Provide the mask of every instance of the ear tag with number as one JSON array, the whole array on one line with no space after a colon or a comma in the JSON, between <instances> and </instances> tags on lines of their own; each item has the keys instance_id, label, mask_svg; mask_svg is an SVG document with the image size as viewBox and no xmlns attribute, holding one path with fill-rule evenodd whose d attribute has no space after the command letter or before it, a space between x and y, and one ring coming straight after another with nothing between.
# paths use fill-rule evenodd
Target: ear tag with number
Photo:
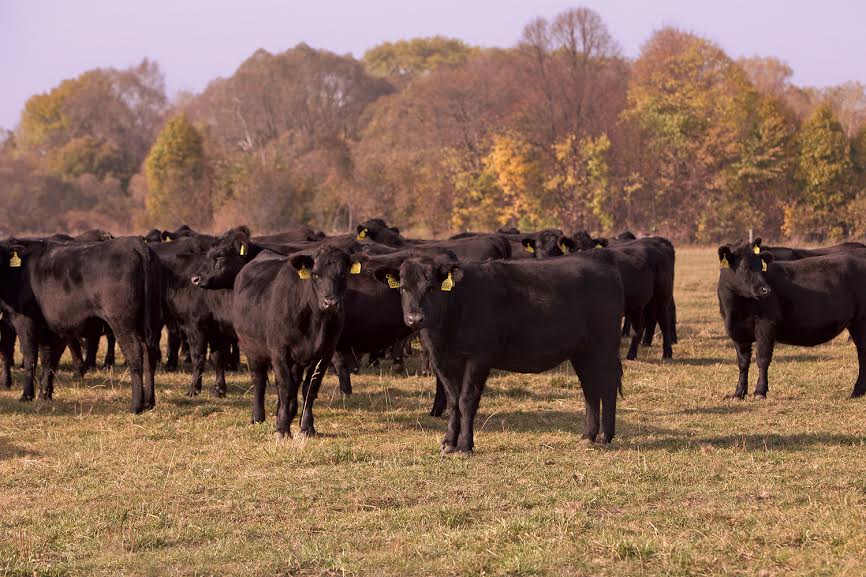
<instances>
[{"instance_id":1,"label":"ear tag with number","mask_svg":"<svg viewBox=\"0 0 866 577\"><path fill-rule=\"evenodd\" d=\"M525 247L526 252L533 254L535 251L534 247L530 244L526 244Z\"/></svg>"},{"instance_id":2,"label":"ear tag with number","mask_svg":"<svg viewBox=\"0 0 866 577\"><path fill-rule=\"evenodd\" d=\"M167 242L172 242L172 240L171 236L166 236L163 242L169 243Z\"/></svg>"},{"instance_id":3,"label":"ear tag with number","mask_svg":"<svg viewBox=\"0 0 866 577\"><path fill-rule=\"evenodd\" d=\"M594 248L598 249L599 248L604 248L604 246L600 243L597 242L594 247Z\"/></svg>"},{"instance_id":4,"label":"ear tag with number","mask_svg":"<svg viewBox=\"0 0 866 577\"><path fill-rule=\"evenodd\" d=\"M9 266L12 268L16 268L21 267L22 261L20 257L18 256L17 251L13 250L10 259Z\"/></svg>"},{"instance_id":5,"label":"ear tag with number","mask_svg":"<svg viewBox=\"0 0 866 577\"><path fill-rule=\"evenodd\" d=\"M726 256L723 256L720 263L720 268L730 268L729 261L728 261Z\"/></svg>"},{"instance_id":6,"label":"ear tag with number","mask_svg":"<svg viewBox=\"0 0 866 577\"><path fill-rule=\"evenodd\" d=\"M246 256L248 251L246 243L242 243L240 246L239 252L240 256Z\"/></svg>"},{"instance_id":7,"label":"ear tag with number","mask_svg":"<svg viewBox=\"0 0 866 577\"><path fill-rule=\"evenodd\" d=\"M447 278L443 281L441 286L441 290L446 292L451 291L454 285L453 277L451 272L449 272Z\"/></svg>"},{"instance_id":8,"label":"ear tag with number","mask_svg":"<svg viewBox=\"0 0 866 577\"><path fill-rule=\"evenodd\" d=\"M389 288L394 289L396 289L400 287L400 283L394 278L392 274L388 273L387 275L386 273L386 278Z\"/></svg>"},{"instance_id":9,"label":"ear tag with number","mask_svg":"<svg viewBox=\"0 0 866 577\"><path fill-rule=\"evenodd\" d=\"M768 268L767 265L766 261L762 260L762 271L765 272L766 272Z\"/></svg>"},{"instance_id":10,"label":"ear tag with number","mask_svg":"<svg viewBox=\"0 0 866 577\"><path fill-rule=\"evenodd\" d=\"M558 247L563 254L563 255L568 254L569 251L567 245L566 247L565 243L559 243Z\"/></svg>"},{"instance_id":11,"label":"ear tag with number","mask_svg":"<svg viewBox=\"0 0 866 577\"><path fill-rule=\"evenodd\" d=\"M358 261L352 263L352 265L349 272L353 275L360 274L361 270L361 263Z\"/></svg>"},{"instance_id":12,"label":"ear tag with number","mask_svg":"<svg viewBox=\"0 0 866 577\"><path fill-rule=\"evenodd\" d=\"M756 245L753 248L753 252L756 254L760 254L760 247Z\"/></svg>"},{"instance_id":13,"label":"ear tag with number","mask_svg":"<svg viewBox=\"0 0 866 577\"><path fill-rule=\"evenodd\" d=\"M306 280L310 278L311 276L310 271L305 267L307 266L303 265L302 266L298 271L298 275L301 279Z\"/></svg>"},{"instance_id":14,"label":"ear tag with number","mask_svg":"<svg viewBox=\"0 0 866 577\"><path fill-rule=\"evenodd\" d=\"M357 240L362 240L366 237L368 230L366 229L362 229L358 234L357 238L359 239Z\"/></svg>"}]
</instances>

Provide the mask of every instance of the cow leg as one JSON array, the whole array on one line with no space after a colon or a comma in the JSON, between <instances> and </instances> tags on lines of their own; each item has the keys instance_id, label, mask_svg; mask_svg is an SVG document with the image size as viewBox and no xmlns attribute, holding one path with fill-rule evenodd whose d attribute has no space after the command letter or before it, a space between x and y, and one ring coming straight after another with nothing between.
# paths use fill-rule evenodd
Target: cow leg
<instances>
[{"instance_id":1,"label":"cow leg","mask_svg":"<svg viewBox=\"0 0 866 577\"><path fill-rule=\"evenodd\" d=\"M460 431L456 447L457 452L468 455L474 450L474 423L483 390L490 371L488 366L467 361L465 369L459 402L461 417Z\"/></svg>"},{"instance_id":2,"label":"cow leg","mask_svg":"<svg viewBox=\"0 0 866 577\"><path fill-rule=\"evenodd\" d=\"M267 382L268 362L255 359L248 359L250 372L254 391L252 417L252 423L259 423L265 421L265 410L264 405Z\"/></svg>"},{"instance_id":3,"label":"cow leg","mask_svg":"<svg viewBox=\"0 0 866 577\"><path fill-rule=\"evenodd\" d=\"M83 357L81 346L81 341L77 338L69 338L66 342L72 358L73 372L78 379L82 379L84 377L86 370L85 361Z\"/></svg>"},{"instance_id":4,"label":"cow leg","mask_svg":"<svg viewBox=\"0 0 866 577\"><path fill-rule=\"evenodd\" d=\"M99 345L99 334L95 334L85 337L85 349L84 370L85 372L96 368L97 357L97 353Z\"/></svg>"},{"instance_id":5,"label":"cow leg","mask_svg":"<svg viewBox=\"0 0 866 577\"><path fill-rule=\"evenodd\" d=\"M631 322L633 333L629 349L625 359L629 360L635 360L637 357L637 353L640 340L643 335L644 325L644 315L642 310L631 311L631 314L626 316L626 318L631 318Z\"/></svg>"},{"instance_id":6,"label":"cow leg","mask_svg":"<svg viewBox=\"0 0 866 577\"><path fill-rule=\"evenodd\" d=\"M239 345L236 339L232 339L228 347L227 360L225 364L227 370L237 371L240 366L240 352Z\"/></svg>"},{"instance_id":7,"label":"cow leg","mask_svg":"<svg viewBox=\"0 0 866 577\"><path fill-rule=\"evenodd\" d=\"M298 384L298 388L301 388L305 381L304 378L304 366L295 364L291 369L295 379ZM293 422L298 413L298 404L297 393L289 401L289 421ZM308 376L312 374L311 370ZM279 407L279 400L278 398L278 409Z\"/></svg>"},{"instance_id":8,"label":"cow leg","mask_svg":"<svg viewBox=\"0 0 866 577\"><path fill-rule=\"evenodd\" d=\"M142 346L144 401L146 410L155 408L155 374L159 359L160 352L158 346L148 347L146 342L142 340Z\"/></svg>"},{"instance_id":9,"label":"cow leg","mask_svg":"<svg viewBox=\"0 0 866 577\"><path fill-rule=\"evenodd\" d=\"M727 398L744 399L747 391L749 376L749 370L751 362L752 346L752 342L734 342L737 353L737 362L739 370L739 374L738 383L735 391L732 395L727 395Z\"/></svg>"},{"instance_id":10,"label":"cow leg","mask_svg":"<svg viewBox=\"0 0 866 577\"><path fill-rule=\"evenodd\" d=\"M858 372L858 377L854 385L853 391L851 395L852 398L862 397L866 392L866 322L863 326L857 325L849 327L849 332L854 343L857 349L859 369Z\"/></svg>"},{"instance_id":11,"label":"cow leg","mask_svg":"<svg viewBox=\"0 0 866 577\"><path fill-rule=\"evenodd\" d=\"M404 350L405 346L403 340L399 340L391 346L392 372L402 373L405 369L404 362Z\"/></svg>"},{"instance_id":12,"label":"cow leg","mask_svg":"<svg viewBox=\"0 0 866 577\"><path fill-rule=\"evenodd\" d=\"M353 361L352 356L350 352L342 351L337 350L334 354L332 360L338 376L339 384L341 393L348 396L352 394L351 375L350 368Z\"/></svg>"},{"instance_id":13,"label":"cow leg","mask_svg":"<svg viewBox=\"0 0 866 577\"><path fill-rule=\"evenodd\" d=\"M641 344L646 347L651 347L655 334L657 323L654 306L651 305L644 308L644 330L643 339Z\"/></svg>"},{"instance_id":14,"label":"cow leg","mask_svg":"<svg viewBox=\"0 0 866 577\"><path fill-rule=\"evenodd\" d=\"M672 348L672 337L670 317L667 311L668 304L663 304L656 308L655 315L662 333L663 348L662 359L669 359L673 357Z\"/></svg>"},{"instance_id":15,"label":"cow leg","mask_svg":"<svg viewBox=\"0 0 866 577\"><path fill-rule=\"evenodd\" d=\"M200 394L202 387L202 376L204 371L207 358L207 354L208 342L203 331L196 328L187 332L193 363L193 371L189 387L186 395L192 397Z\"/></svg>"},{"instance_id":16,"label":"cow leg","mask_svg":"<svg viewBox=\"0 0 866 577\"><path fill-rule=\"evenodd\" d=\"M298 386L298 382L287 360L275 355L272 360L278 392L278 405L276 423L276 438L291 438L290 426L291 424L290 411L290 401L297 398Z\"/></svg>"},{"instance_id":17,"label":"cow leg","mask_svg":"<svg viewBox=\"0 0 866 577\"><path fill-rule=\"evenodd\" d=\"M227 387L225 377L226 364L229 353L228 349L229 343L222 340L218 340L211 344L211 360L216 374L216 378L212 393L215 397L224 398L226 395Z\"/></svg>"},{"instance_id":18,"label":"cow leg","mask_svg":"<svg viewBox=\"0 0 866 577\"><path fill-rule=\"evenodd\" d=\"M141 413L144 409L145 403L143 385L143 358L145 349L145 345L135 334L131 332L122 335L115 333L130 373L132 398L131 401L131 411L136 414Z\"/></svg>"},{"instance_id":19,"label":"cow leg","mask_svg":"<svg viewBox=\"0 0 866 577\"><path fill-rule=\"evenodd\" d=\"M53 341L53 339L43 338L39 345L39 357L42 370L40 382L40 392L39 396L40 400L51 400L53 392L53 379L55 366L53 361L55 356L54 351L56 345Z\"/></svg>"},{"instance_id":20,"label":"cow leg","mask_svg":"<svg viewBox=\"0 0 866 577\"><path fill-rule=\"evenodd\" d=\"M631 323L630 319L628 315L626 315L623 320L621 335L623 337L628 337L631 332Z\"/></svg>"},{"instance_id":21,"label":"cow leg","mask_svg":"<svg viewBox=\"0 0 866 577\"><path fill-rule=\"evenodd\" d=\"M180 328L176 326L173 323L168 325L167 330L168 335L167 344L167 356L165 364L163 368L164 371L176 371L179 367L179 350L181 346L181 337Z\"/></svg>"},{"instance_id":22,"label":"cow leg","mask_svg":"<svg viewBox=\"0 0 866 577\"><path fill-rule=\"evenodd\" d=\"M436 387L433 405L430 412L430 416L437 417L441 417L445 411L447 402L447 398L444 387L440 379L437 376L436 381Z\"/></svg>"},{"instance_id":23,"label":"cow leg","mask_svg":"<svg viewBox=\"0 0 866 577\"><path fill-rule=\"evenodd\" d=\"M308 436L316 436L316 431L314 425L314 421L313 406L318 394L324 376L330 363L329 359L330 355L325 355L310 369L310 373L304 383L303 398L303 409L301 419L301 434Z\"/></svg>"},{"instance_id":24,"label":"cow leg","mask_svg":"<svg viewBox=\"0 0 866 577\"><path fill-rule=\"evenodd\" d=\"M25 401L30 401L34 399L35 395L34 385L37 356L37 336L36 332L32 326L29 326L20 328L16 327L23 357L23 365L25 373L22 394L20 400Z\"/></svg>"},{"instance_id":25,"label":"cow leg","mask_svg":"<svg viewBox=\"0 0 866 577\"><path fill-rule=\"evenodd\" d=\"M759 324L756 328L756 332L757 348L756 357L759 373L757 382L754 391L754 395L756 399L765 399L768 391L768 369L771 362L774 350L775 336L771 328Z\"/></svg>"},{"instance_id":26,"label":"cow leg","mask_svg":"<svg viewBox=\"0 0 866 577\"><path fill-rule=\"evenodd\" d=\"M183 360L182 362L186 365L192 365L192 360L188 337L181 331L180 338L180 349L179 353Z\"/></svg>"},{"instance_id":27,"label":"cow leg","mask_svg":"<svg viewBox=\"0 0 866 577\"><path fill-rule=\"evenodd\" d=\"M581 438L586 441L594 442L599 432L600 426L600 421L601 399L595 385L595 379L592 378L589 370L584 365L585 361L580 358L576 358L571 361L574 370L580 382L584 394L585 404L585 415L584 430Z\"/></svg>"},{"instance_id":28,"label":"cow leg","mask_svg":"<svg viewBox=\"0 0 866 577\"><path fill-rule=\"evenodd\" d=\"M460 432L461 420L460 400L463 376L465 374L464 363L458 363L453 366L443 367L432 366L444 388L447 400L447 404L450 415L446 433L442 443L441 450L442 454L452 453L456 450Z\"/></svg>"},{"instance_id":29,"label":"cow leg","mask_svg":"<svg viewBox=\"0 0 866 577\"><path fill-rule=\"evenodd\" d=\"M4 320L0 320L0 383L7 389L11 388L12 384L12 368L14 361L14 347L16 336L14 329L9 323Z\"/></svg>"},{"instance_id":30,"label":"cow leg","mask_svg":"<svg viewBox=\"0 0 866 577\"><path fill-rule=\"evenodd\" d=\"M673 344L678 344L678 338L676 328L677 321L675 300L672 298L669 305L668 309L668 313L671 333L671 339Z\"/></svg>"},{"instance_id":31,"label":"cow leg","mask_svg":"<svg viewBox=\"0 0 866 577\"><path fill-rule=\"evenodd\" d=\"M107 346L106 353L103 364L103 368L110 368L115 366L116 360L116 339L113 332L110 328L107 328L105 333ZM157 345L157 353L159 356L159 350Z\"/></svg>"}]
</instances>

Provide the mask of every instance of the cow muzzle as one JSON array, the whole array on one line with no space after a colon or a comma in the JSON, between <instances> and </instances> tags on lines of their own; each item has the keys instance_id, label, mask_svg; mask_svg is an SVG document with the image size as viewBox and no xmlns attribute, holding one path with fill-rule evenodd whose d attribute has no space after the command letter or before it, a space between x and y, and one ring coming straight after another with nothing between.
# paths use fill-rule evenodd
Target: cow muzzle
<instances>
[{"instance_id":1,"label":"cow muzzle","mask_svg":"<svg viewBox=\"0 0 866 577\"><path fill-rule=\"evenodd\" d=\"M424 320L424 315L421 313L409 313L405 315L404 320L406 325L411 328L417 328L421 326Z\"/></svg>"},{"instance_id":2,"label":"cow muzzle","mask_svg":"<svg viewBox=\"0 0 866 577\"><path fill-rule=\"evenodd\" d=\"M191 283L195 286L200 286L202 279L200 276L193 276L191 279Z\"/></svg>"},{"instance_id":3,"label":"cow muzzle","mask_svg":"<svg viewBox=\"0 0 866 577\"><path fill-rule=\"evenodd\" d=\"M325 311L334 311L339 310L340 306L340 299L333 297L323 297L320 302L320 310Z\"/></svg>"},{"instance_id":4,"label":"cow muzzle","mask_svg":"<svg viewBox=\"0 0 866 577\"><path fill-rule=\"evenodd\" d=\"M761 299L766 298L770 296L773 290L767 285L762 285L755 288L755 297Z\"/></svg>"}]
</instances>

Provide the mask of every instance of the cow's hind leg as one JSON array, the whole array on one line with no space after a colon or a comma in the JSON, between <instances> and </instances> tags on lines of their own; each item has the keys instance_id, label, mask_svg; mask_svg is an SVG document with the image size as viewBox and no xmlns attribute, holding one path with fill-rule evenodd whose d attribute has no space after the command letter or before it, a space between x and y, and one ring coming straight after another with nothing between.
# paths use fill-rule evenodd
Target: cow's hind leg
<instances>
[{"instance_id":1,"label":"cow's hind leg","mask_svg":"<svg viewBox=\"0 0 866 577\"><path fill-rule=\"evenodd\" d=\"M264 404L267 385L267 381L268 363L259 359L248 359L250 372L254 391L253 400L252 419L252 423L257 423L264 422L265 418L265 413Z\"/></svg>"},{"instance_id":2,"label":"cow's hind leg","mask_svg":"<svg viewBox=\"0 0 866 577\"><path fill-rule=\"evenodd\" d=\"M644 325L644 315L642 310L637 310L632 312L626 317L631 319L631 322L633 333L629 349L626 356L626 360L635 360L637 357L638 346L643 335Z\"/></svg>"},{"instance_id":3,"label":"cow's hind leg","mask_svg":"<svg viewBox=\"0 0 866 577\"><path fill-rule=\"evenodd\" d=\"M276 436L278 439L291 437L290 426L291 422L290 413L290 399L297 399L298 386L298 382L287 360L280 355L273 355L272 360L278 391L278 405L276 423Z\"/></svg>"},{"instance_id":4,"label":"cow's hind leg","mask_svg":"<svg viewBox=\"0 0 866 577\"><path fill-rule=\"evenodd\" d=\"M857 349L859 369L857 379L855 382L851 396L853 398L861 397L866 395L866 321L862 321L849 327L849 332L854 343Z\"/></svg>"},{"instance_id":5,"label":"cow's hind leg","mask_svg":"<svg viewBox=\"0 0 866 577\"><path fill-rule=\"evenodd\" d=\"M203 374L207 359L207 354L208 342L204 332L196 329L187 332L193 363L193 370L191 379L187 394L190 397L198 395L201 391Z\"/></svg>"},{"instance_id":6,"label":"cow's hind leg","mask_svg":"<svg viewBox=\"0 0 866 577\"><path fill-rule=\"evenodd\" d=\"M437 376L436 380L434 401L429 415L435 417L440 417L444 414L447 404L447 398L444 387L440 379Z\"/></svg>"},{"instance_id":7,"label":"cow's hind leg","mask_svg":"<svg viewBox=\"0 0 866 577\"><path fill-rule=\"evenodd\" d=\"M348 396L352 394L351 375L352 355L350 351L336 351L333 357L333 364L338 376L339 384L341 393Z\"/></svg>"},{"instance_id":8,"label":"cow's hind leg","mask_svg":"<svg viewBox=\"0 0 866 577\"><path fill-rule=\"evenodd\" d=\"M143 360L145 353L145 343L132 332L126 332L122 334L115 332L117 340L125 359L131 378L131 390L132 396L131 411L136 414L141 413L145 407L145 402L143 382Z\"/></svg>"},{"instance_id":9,"label":"cow's hind leg","mask_svg":"<svg viewBox=\"0 0 866 577\"><path fill-rule=\"evenodd\" d=\"M597 389L593 386L595 382L591 374L591 368L586 366L587 362L585 358L576 358L571 360L572 365L581 385L584 394L585 404L585 419L582 440L586 442L594 442L599 432L600 426L600 420L601 398Z\"/></svg>"},{"instance_id":10,"label":"cow's hind leg","mask_svg":"<svg viewBox=\"0 0 866 577\"><path fill-rule=\"evenodd\" d=\"M7 389L12 388L12 367L14 360L14 347L16 338L16 334L13 327L9 323L4 320L0 320L0 384Z\"/></svg>"}]
</instances>

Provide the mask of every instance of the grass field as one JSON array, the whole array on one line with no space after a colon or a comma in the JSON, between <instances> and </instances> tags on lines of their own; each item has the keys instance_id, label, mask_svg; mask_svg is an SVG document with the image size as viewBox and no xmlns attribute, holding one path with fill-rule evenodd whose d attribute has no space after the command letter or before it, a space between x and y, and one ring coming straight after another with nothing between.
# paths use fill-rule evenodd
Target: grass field
<instances>
[{"instance_id":1,"label":"grass field","mask_svg":"<svg viewBox=\"0 0 866 577\"><path fill-rule=\"evenodd\" d=\"M778 346L767 401L723 401L734 388L737 374L734 349L724 335L715 294L717 261L711 249L678 250L677 293L680 341L672 361L661 362L658 343L624 366L625 399L619 403L617 437L610 448L580 446L584 402L574 375L564 369L536 376L505 374L490 379L477 421L476 454L471 459L439 458L444 421L427 416L433 389L431 379L371 374L354 377L355 395L342 399L330 374L323 386L317 413L318 438L274 442L272 415L265 425L249 425L251 397L246 373L231 376L228 399L183 396L189 374L158 374L157 409L141 416L128 415L129 393L122 370L95 372L80 385L62 371L53 402L18 403L20 389L0 391L0 575L570 575L648 576L655 575L866 576L866 400L848 400L857 371L856 353L846 334L814 350Z\"/></svg>"}]
</instances>

